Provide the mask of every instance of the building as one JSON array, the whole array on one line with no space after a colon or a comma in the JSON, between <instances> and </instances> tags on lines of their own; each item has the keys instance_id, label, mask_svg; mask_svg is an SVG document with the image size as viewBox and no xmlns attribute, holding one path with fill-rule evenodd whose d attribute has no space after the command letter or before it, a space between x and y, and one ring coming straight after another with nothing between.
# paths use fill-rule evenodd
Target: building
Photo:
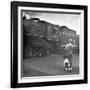
<instances>
[{"instance_id":1,"label":"building","mask_svg":"<svg viewBox=\"0 0 90 90\"><path fill-rule=\"evenodd\" d=\"M71 38L75 47L77 47L79 42L78 43L79 39L77 36L76 31L73 30L68 28L69 27L63 26L62 25L59 29L59 35L61 39L60 39L62 43L62 46L66 45L68 42L70 38Z\"/></svg>"},{"instance_id":2,"label":"building","mask_svg":"<svg viewBox=\"0 0 90 90\"><path fill-rule=\"evenodd\" d=\"M53 24L43 20L38 19L40 18L36 18L26 19L24 17L23 22L23 30L25 38L24 43L25 41L25 45L24 45L25 47L26 45L25 50L29 50L27 48L27 45L29 49L29 46L31 50L34 50L32 51L31 52L35 51L34 52L34 54L31 55L35 55L35 53L38 55L39 55L39 53L37 52L41 51L40 54L43 53L42 50L47 53L47 51L50 53L56 53L60 54L60 53L64 52L65 45L67 44L70 38L73 40L73 44L76 48L77 46L77 50L75 50L75 52L78 51L79 47L79 35L76 34L76 31L73 30L68 28L69 27L63 26L61 26ZM31 44L32 42L32 46L30 46ZM33 45L33 49L32 47ZM29 52L31 51L27 51Z\"/></svg>"}]
</instances>

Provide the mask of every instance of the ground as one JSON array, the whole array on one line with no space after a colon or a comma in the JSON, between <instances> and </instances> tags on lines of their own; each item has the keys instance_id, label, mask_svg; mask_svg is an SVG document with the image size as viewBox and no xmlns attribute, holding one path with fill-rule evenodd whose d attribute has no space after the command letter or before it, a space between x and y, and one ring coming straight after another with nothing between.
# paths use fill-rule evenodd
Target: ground
<instances>
[{"instance_id":1,"label":"ground","mask_svg":"<svg viewBox=\"0 0 90 90\"><path fill-rule=\"evenodd\" d=\"M49 55L51 56L39 57L35 57L28 59L23 60L22 76L24 77L28 77L41 76L50 76L55 75L53 76L58 75L64 75L75 74L79 74L79 56L75 56L74 54L73 59L73 61L72 66L73 64L73 68L72 72L65 72L64 70L64 66L63 65L64 59L62 55Z\"/></svg>"}]
</instances>

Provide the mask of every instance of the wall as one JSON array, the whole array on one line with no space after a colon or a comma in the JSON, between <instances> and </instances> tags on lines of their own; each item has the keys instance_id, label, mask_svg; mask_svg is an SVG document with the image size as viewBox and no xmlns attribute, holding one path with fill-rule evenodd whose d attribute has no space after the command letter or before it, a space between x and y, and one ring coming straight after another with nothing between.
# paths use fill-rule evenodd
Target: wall
<instances>
[{"instance_id":1,"label":"wall","mask_svg":"<svg viewBox=\"0 0 90 90\"><path fill-rule=\"evenodd\" d=\"M12 0L1 0L0 5L0 62L1 60L0 65L0 90L13 90L10 87L10 83L9 85L10 81L9 82L10 78L10 1ZM77 89L82 90L89 90L90 86L90 77L89 79L89 84L85 85L87 84L79 85L71 85L63 86L65 85L61 86L55 86L41 87L27 88L29 90L29 89L32 90L61 90L59 89L64 90L79 90ZM89 5L90 1L89 0L29 0L31 1L36 2L34 1L39 2L41 2L54 3L70 4L87 5L89 6L89 8L90 9L90 4ZM90 47L88 47L88 51L90 54ZM89 69L88 75L90 76L90 71ZM90 10L89 10L87 11L89 11L89 15L87 16L90 16ZM88 43L89 45L87 46L90 46L90 41ZM26 88L21 89L24 90L26 90ZM89 35L90 33L90 32L89 30L88 33ZM90 20L90 17L87 19ZM89 36L88 38L90 38L90 35ZM90 61L87 62L90 63ZM90 55L89 58L90 60ZM90 64L89 67L90 69ZM20 0L22 1L24 0ZM30 1L28 0L26 0L28 1Z\"/></svg>"}]
</instances>

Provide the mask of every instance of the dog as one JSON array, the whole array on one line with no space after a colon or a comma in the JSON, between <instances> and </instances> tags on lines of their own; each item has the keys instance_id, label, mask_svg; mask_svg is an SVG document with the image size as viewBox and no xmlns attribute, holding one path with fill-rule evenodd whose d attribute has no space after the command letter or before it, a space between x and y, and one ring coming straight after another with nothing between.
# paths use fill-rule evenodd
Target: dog
<instances>
[{"instance_id":1,"label":"dog","mask_svg":"<svg viewBox=\"0 0 90 90\"><path fill-rule=\"evenodd\" d=\"M67 71L71 71L72 69L70 63L70 62L67 57L66 59L65 57L64 62L64 70Z\"/></svg>"}]
</instances>

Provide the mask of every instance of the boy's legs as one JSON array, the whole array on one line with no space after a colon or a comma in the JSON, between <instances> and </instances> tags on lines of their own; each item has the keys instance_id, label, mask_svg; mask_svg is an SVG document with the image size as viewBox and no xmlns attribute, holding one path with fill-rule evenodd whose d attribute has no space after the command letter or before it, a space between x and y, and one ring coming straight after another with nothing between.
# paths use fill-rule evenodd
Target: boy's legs
<instances>
[{"instance_id":1,"label":"boy's legs","mask_svg":"<svg viewBox=\"0 0 90 90\"><path fill-rule=\"evenodd\" d=\"M72 70L72 53L69 57L70 65L70 70Z\"/></svg>"}]
</instances>

